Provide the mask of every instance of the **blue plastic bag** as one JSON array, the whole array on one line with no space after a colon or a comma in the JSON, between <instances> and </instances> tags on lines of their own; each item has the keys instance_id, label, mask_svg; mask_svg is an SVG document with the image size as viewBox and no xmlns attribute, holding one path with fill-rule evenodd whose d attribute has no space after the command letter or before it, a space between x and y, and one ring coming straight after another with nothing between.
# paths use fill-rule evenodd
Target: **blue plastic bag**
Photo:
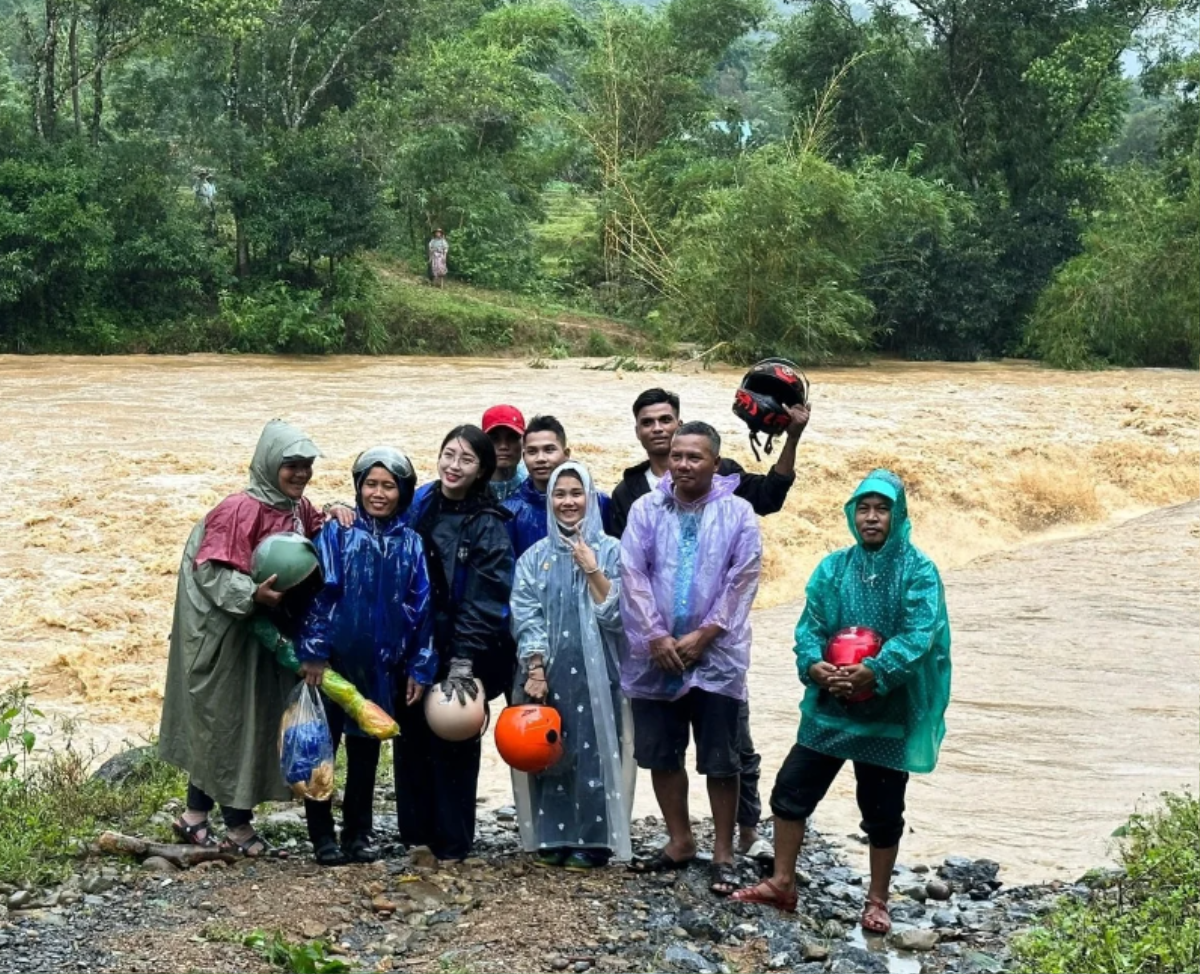
<instances>
[{"instance_id":1,"label":"blue plastic bag","mask_svg":"<svg viewBox=\"0 0 1200 974\"><path fill-rule=\"evenodd\" d=\"M281 722L280 737L280 764L283 777L296 797L320 801L330 800L334 789L334 751L329 726L318 689L301 682L293 690Z\"/></svg>"}]
</instances>

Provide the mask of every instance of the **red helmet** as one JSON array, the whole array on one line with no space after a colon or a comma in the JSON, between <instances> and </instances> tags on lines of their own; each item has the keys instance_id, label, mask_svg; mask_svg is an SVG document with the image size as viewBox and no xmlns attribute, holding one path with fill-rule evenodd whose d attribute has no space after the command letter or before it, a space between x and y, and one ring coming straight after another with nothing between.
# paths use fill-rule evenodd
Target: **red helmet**
<instances>
[{"instance_id":1,"label":"red helmet","mask_svg":"<svg viewBox=\"0 0 1200 974\"><path fill-rule=\"evenodd\" d=\"M788 407L808 404L809 384L805 376L793 362L779 358L770 358L759 362L746 373L735 395L733 411L751 430L751 444L757 458L758 454L757 434L766 434L765 452L770 453L772 449L772 438L784 432L791 421Z\"/></svg>"},{"instance_id":2,"label":"red helmet","mask_svg":"<svg viewBox=\"0 0 1200 974\"><path fill-rule=\"evenodd\" d=\"M558 711L548 706L529 704L508 706L501 713L495 728L495 741L498 751L507 764L519 771L536 774L545 771L556 763L563 755L561 721Z\"/></svg>"},{"instance_id":3,"label":"red helmet","mask_svg":"<svg viewBox=\"0 0 1200 974\"><path fill-rule=\"evenodd\" d=\"M827 644L824 655L825 661L835 666L842 667L860 664L864 659L877 656L883 646L884 640L879 634L870 628L854 626L840 630L831 637ZM873 691L868 690L849 697L849 702L859 702L869 699L874 695Z\"/></svg>"}]
</instances>

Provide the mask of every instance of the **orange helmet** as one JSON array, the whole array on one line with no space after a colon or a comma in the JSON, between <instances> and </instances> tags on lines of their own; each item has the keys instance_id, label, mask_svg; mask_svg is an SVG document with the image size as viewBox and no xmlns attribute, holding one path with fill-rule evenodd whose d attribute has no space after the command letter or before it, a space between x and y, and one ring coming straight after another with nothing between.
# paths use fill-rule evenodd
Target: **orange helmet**
<instances>
[{"instance_id":1,"label":"orange helmet","mask_svg":"<svg viewBox=\"0 0 1200 974\"><path fill-rule=\"evenodd\" d=\"M501 757L514 769L528 773L540 773L554 765L561 757L563 752L560 715L553 707L529 704L508 706L502 712L496 723L495 742Z\"/></svg>"}]
</instances>

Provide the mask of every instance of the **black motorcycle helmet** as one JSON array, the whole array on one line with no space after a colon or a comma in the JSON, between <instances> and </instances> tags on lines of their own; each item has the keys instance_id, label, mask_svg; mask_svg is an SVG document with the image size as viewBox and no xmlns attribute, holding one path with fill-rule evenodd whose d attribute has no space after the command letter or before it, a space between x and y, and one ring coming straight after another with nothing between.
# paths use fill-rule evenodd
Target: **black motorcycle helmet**
<instances>
[{"instance_id":1,"label":"black motorcycle helmet","mask_svg":"<svg viewBox=\"0 0 1200 974\"><path fill-rule=\"evenodd\" d=\"M760 459L758 435L763 434L767 438L763 449L768 454L773 451L773 438L783 433L791 422L789 407L808 405L809 382L795 363L781 358L768 358L757 363L746 373L735 395L733 411L749 428L751 445L756 457Z\"/></svg>"}]
</instances>

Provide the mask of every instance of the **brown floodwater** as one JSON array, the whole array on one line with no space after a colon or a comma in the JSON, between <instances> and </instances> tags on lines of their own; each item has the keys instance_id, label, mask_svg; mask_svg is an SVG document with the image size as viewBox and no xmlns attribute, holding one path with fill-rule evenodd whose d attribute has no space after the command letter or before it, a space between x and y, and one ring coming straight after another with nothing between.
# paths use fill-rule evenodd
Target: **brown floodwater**
<instances>
[{"instance_id":1,"label":"brown floodwater","mask_svg":"<svg viewBox=\"0 0 1200 974\"><path fill-rule=\"evenodd\" d=\"M794 735L798 694L789 641L808 572L825 553L848 542L840 504L873 465L890 465L908 483L915 539L943 567L955 634L955 689L942 765L911 788L906 861L962 852L999 859L1009 880L1069 875L1104 857L1112 828L1147 795L1197 781L1197 511L1193 505L1129 519L1198 496L1200 403L1196 373L1150 370L1063 374L1022 363L959 365L884 362L868 368L813 370L813 420L800 448L797 483L783 513L762 521L766 547L751 684L755 734L764 758L764 795ZM349 463L360 450L385 441L406 450L427 477L442 433L498 401L557 415L603 486L639 457L628 406L639 390L660 383L682 394L685 416L712 421L727 439L726 453L759 470L730 407L737 376L733 370L616 373L591 370L575 359L536 369L514 359L190 357L0 358L0 689L25 679L49 714L81 720L74 736L104 753L153 729L157 721L178 558L191 524L242 481L262 423L277 415L302 426L325 451L309 493L318 503L349 495ZM818 815L818 825L838 835L855 830L852 793L842 781ZM481 790L490 802L506 799L506 773L488 746ZM647 780L639 790L639 814L654 807Z\"/></svg>"}]
</instances>

